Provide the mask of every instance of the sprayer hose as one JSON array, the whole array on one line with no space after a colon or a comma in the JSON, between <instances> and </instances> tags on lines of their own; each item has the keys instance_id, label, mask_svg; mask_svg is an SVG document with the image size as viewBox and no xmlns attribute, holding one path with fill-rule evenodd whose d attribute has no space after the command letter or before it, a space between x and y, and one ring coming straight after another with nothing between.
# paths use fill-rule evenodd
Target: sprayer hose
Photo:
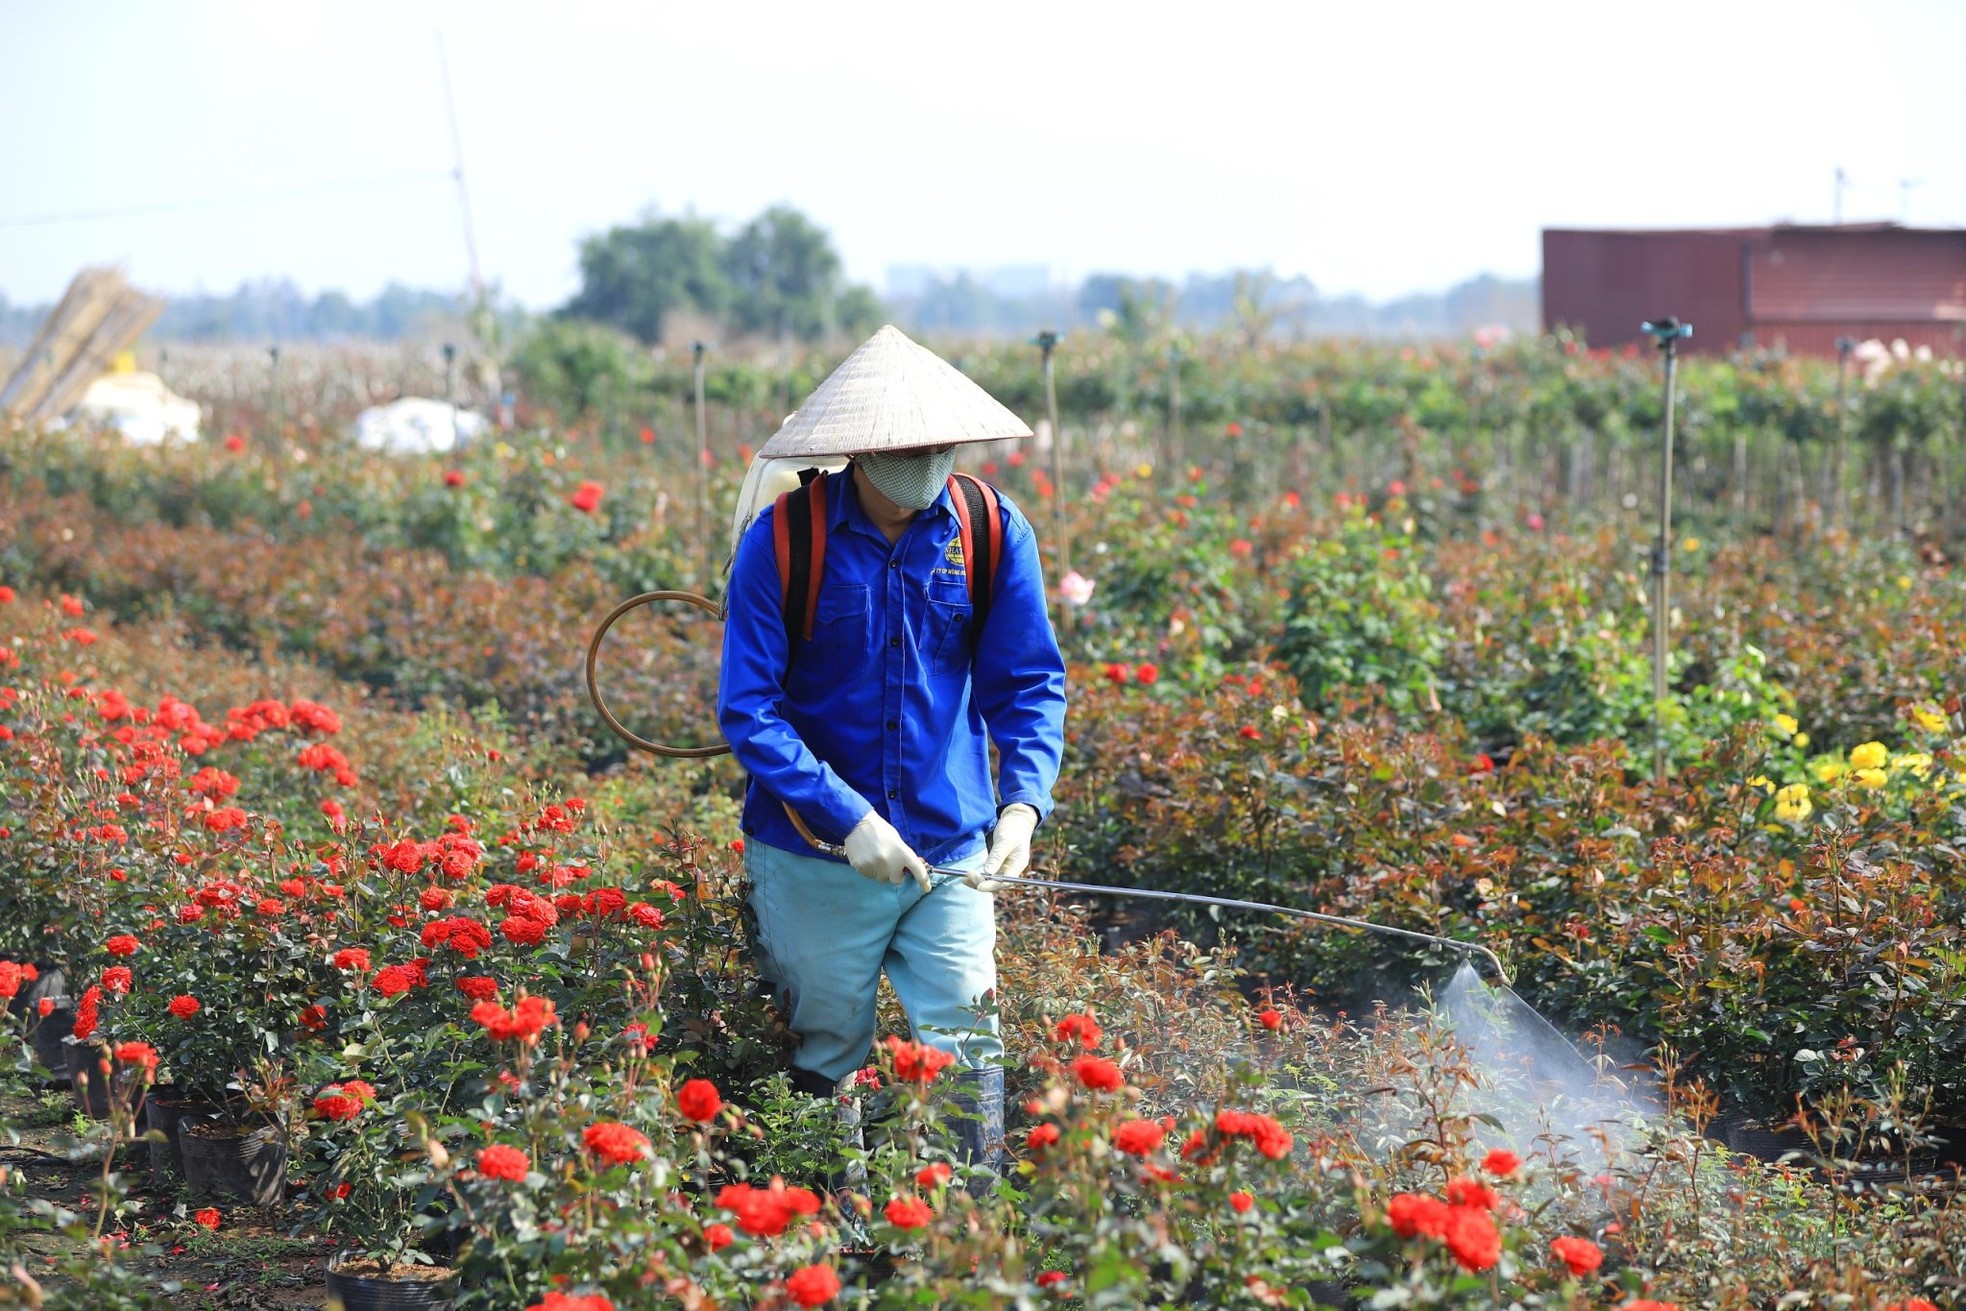
<instances>
[{"instance_id":1,"label":"sprayer hose","mask_svg":"<svg viewBox=\"0 0 1966 1311\"><path fill-rule=\"evenodd\" d=\"M695 593L673 590L657 590L637 595L616 606L599 624L587 646L585 665L586 682L591 701L607 726L631 746L664 757L690 759L704 759L731 752L731 748L726 741L711 746L683 747L668 745L640 736L625 726L610 709L600 691L597 678L598 653L602 641L613 624L629 611L642 605L665 601L675 601L690 604L718 618L723 617L716 602Z\"/></svg>"},{"instance_id":2,"label":"sprayer hose","mask_svg":"<svg viewBox=\"0 0 1966 1311\"><path fill-rule=\"evenodd\" d=\"M1030 877L994 875L990 881L1003 884L1096 895L1162 900L1278 915L1410 939L1485 958L1505 986L1511 981L1495 951L1482 945L1353 918L1303 910L1282 905L1157 889L1099 885ZM728 742L704 747L678 747L656 742L632 732L612 713L599 689L596 670L600 644L612 625L627 612L641 605L662 601L684 602L721 619L720 607L706 597L685 591L663 590L639 594L616 606L600 623L587 646L585 672L590 699L608 727L633 747L669 758L704 759L731 751ZM797 832L815 849L843 858L844 848L819 839L787 803L784 808ZM964 878L970 872L931 866L933 872Z\"/></svg>"}]
</instances>

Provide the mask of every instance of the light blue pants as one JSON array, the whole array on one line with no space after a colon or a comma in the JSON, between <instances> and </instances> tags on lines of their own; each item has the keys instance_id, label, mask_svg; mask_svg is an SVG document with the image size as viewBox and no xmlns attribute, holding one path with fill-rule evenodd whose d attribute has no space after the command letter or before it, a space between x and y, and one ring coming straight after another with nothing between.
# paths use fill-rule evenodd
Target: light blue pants
<instances>
[{"instance_id":1,"label":"light blue pants","mask_svg":"<svg viewBox=\"0 0 1966 1311\"><path fill-rule=\"evenodd\" d=\"M878 982L884 969L919 1040L954 1054L965 1069L993 1066L1004 1053L993 1008L979 1015L978 1006L993 1002L996 988L994 898L949 875L934 875L932 890L925 895L911 878L899 887L866 879L849 865L789 852L752 840L745 849L754 958L761 975L775 988L789 1027L801 1040L792 1064L834 1082L866 1064L876 1035ZM986 858L981 852L953 867L974 869Z\"/></svg>"}]
</instances>

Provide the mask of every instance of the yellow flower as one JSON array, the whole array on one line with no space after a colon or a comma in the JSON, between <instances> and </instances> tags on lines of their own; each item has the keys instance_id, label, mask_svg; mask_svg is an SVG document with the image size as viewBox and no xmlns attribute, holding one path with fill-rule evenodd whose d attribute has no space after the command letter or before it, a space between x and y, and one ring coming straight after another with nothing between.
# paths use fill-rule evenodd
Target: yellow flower
<instances>
[{"instance_id":1,"label":"yellow flower","mask_svg":"<svg viewBox=\"0 0 1966 1311\"><path fill-rule=\"evenodd\" d=\"M1808 733L1804 732L1799 732L1794 735L1793 741L1793 745L1798 748L1805 748L1809 745L1810 737Z\"/></svg>"},{"instance_id":2,"label":"yellow flower","mask_svg":"<svg viewBox=\"0 0 1966 1311\"><path fill-rule=\"evenodd\" d=\"M1863 768L1855 771L1854 778L1863 787L1874 790L1884 787L1888 778L1887 772L1880 768Z\"/></svg>"},{"instance_id":3,"label":"yellow flower","mask_svg":"<svg viewBox=\"0 0 1966 1311\"><path fill-rule=\"evenodd\" d=\"M1782 737L1793 737L1799 729L1799 723L1794 717L1784 713L1779 713L1774 717L1773 724Z\"/></svg>"},{"instance_id":4,"label":"yellow flower","mask_svg":"<svg viewBox=\"0 0 1966 1311\"><path fill-rule=\"evenodd\" d=\"M1775 783L1764 775L1757 775L1747 780L1748 787L1761 789L1765 793L1773 793L1775 789Z\"/></svg>"},{"instance_id":5,"label":"yellow flower","mask_svg":"<svg viewBox=\"0 0 1966 1311\"><path fill-rule=\"evenodd\" d=\"M1795 783L1782 787L1776 794L1776 817L1781 820L1798 821L1805 819L1811 814L1813 809L1807 785L1802 783Z\"/></svg>"},{"instance_id":6,"label":"yellow flower","mask_svg":"<svg viewBox=\"0 0 1966 1311\"><path fill-rule=\"evenodd\" d=\"M1850 752L1849 759L1851 766L1856 769L1878 769L1884 766L1889 758L1887 749L1881 742L1872 741L1859 745Z\"/></svg>"},{"instance_id":7,"label":"yellow flower","mask_svg":"<svg viewBox=\"0 0 1966 1311\"><path fill-rule=\"evenodd\" d=\"M1920 705L1912 707L1910 715L1919 728L1931 733L1949 732L1950 725L1947 716L1935 708Z\"/></svg>"},{"instance_id":8,"label":"yellow flower","mask_svg":"<svg viewBox=\"0 0 1966 1311\"><path fill-rule=\"evenodd\" d=\"M1151 478L1153 474L1153 465L1143 462L1137 466L1136 471L1137 478L1145 479Z\"/></svg>"},{"instance_id":9,"label":"yellow flower","mask_svg":"<svg viewBox=\"0 0 1966 1311\"><path fill-rule=\"evenodd\" d=\"M1925 779L1929 774L1933 763L1931 755L1921 752L1905 753L1893 757L1890 762L1893 768L1910 770L1919 779Z\"/></svg>"},{"instance_id":10,"label":"yellow flower","mask_svg":"<svg viewBox=\"0 0 1966 1311\"><path fill-rule=\"evenodd\" d=\"M1908 591L1913 587L1913 580L1910 575L1900 575L1897 581L1897 585L1901 590Z\"/></svg>"},{"instance_id":11,"label":"yellow flower","mask_svg":"<svg viewBox=\"0 0 1966 1311\"><path fill-rule=\"evenodd\" d=\"M1696 552L1701 548L1701 540L1696 537L1686 537L1682 543L1682 550L1689 553Z\"/></svg>"},{"instance_id":12,"label":"yellow flower","mask_svg":"<svg viewBox=\"0 0 1966 1311\"><path fill-rule=\"evenodd\" d=\"M1817 780L1825 785L1833 783L1846 772L1843 763L1833 758L1826 758L1816 761L1812 767Z\"/></svg>"}]
</instances>

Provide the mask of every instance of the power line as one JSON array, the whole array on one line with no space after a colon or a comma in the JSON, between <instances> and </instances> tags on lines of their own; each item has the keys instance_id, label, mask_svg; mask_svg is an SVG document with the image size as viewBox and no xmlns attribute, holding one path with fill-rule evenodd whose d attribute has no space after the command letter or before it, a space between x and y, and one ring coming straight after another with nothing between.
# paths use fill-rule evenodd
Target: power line
<instances>
[{"instance_id":1,"label":"power line","mask_svg":"<svg viewBox=\"0 0 1966 1311\"><path fill-rule=\"evenodd\" d=\"M430 170L419 173L327 184L227 198L186 201L155 205L0 218L0 227L21 227L114 219L207 209L245 206L336 194L384 189L439 180L454 180L457 175L455 170Z\"/></svg>"}]
</instances>

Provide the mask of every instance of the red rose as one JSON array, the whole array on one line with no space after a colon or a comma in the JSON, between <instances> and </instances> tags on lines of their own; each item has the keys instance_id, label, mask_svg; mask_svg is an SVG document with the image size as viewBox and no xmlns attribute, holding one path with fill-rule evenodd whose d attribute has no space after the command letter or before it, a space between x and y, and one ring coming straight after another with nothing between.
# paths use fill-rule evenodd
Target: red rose
<instances>
[{"instance_id":1,"label":"red rose","mask_svg":"<svg viewBox=\"0 0 1966 1311\"><path fill-rule=\"evenodd\" d=\"M1552 1256L1565 1265L1574 1277L1594 1272L1602 1263L1602 1253L1595 1243L1583 1238L1565 1235L1553 1239L1550 1246Z\"/></svg>"},{"instance_id":2,"label":"red rose","mask_svg":"<svg viewBox=\"0 0 1966 1311\"><path fill-rule=\"evenodd\" d=\"M884 1041L893 1058L896 1077L902 1081L925 1086L932 1081L940 1071L954 1063L954 1056L937 1048L890 1036Z\"/></svg>"},{"instance_id":3,"label":"red rose","mask_svg":"<svg viewBox=\"0 0 1966 1311\"><path fill-rule=\"evenodd\" d=\"M522 1150L503 1144L492 1144L480 1150L476 1156L476 1166L480 1174L487 1177L517 1183L523 1183L530 1169L529 1157Z\"/></svg>"},{"instance_id":4,"label":"red rose","mask_svg":"<svg viewBox=\"0 0 1966 1311\"><path fill-rule=\"evenodd\" d=\"M1437 1239L1444 1237L1448 1225L1450 1208L1437 1198L1422 1194L1401 1193L1392 1197L1387 1204L1387 1219L1395 1234L1405 1238L1421 1236Z\"/></svg>"},{"instance_id":5,"label":"red rose","mask_svg":"<svg viewBox=\"0 0 1966 1311\"><path fill-rule=\"evenodd\" d=\"M1142 685L1152 685L1158 681L1158 667L1151 662L1139 664L1134 671L1135 680Z\"/></svg>"},{"instance_id":6,"label":"red rose","mask_svg":"<svg viewBox=\"0 0 1966 1311\"><path fill-rule=\"evenodd\" d=\"M371 1085L356 1080L327 1085L313 1100L313 1108L322 1118L333 1121L350 1121L359 1116L367 1101L373 1100L374 1090Z\"/></svg>"},{"instance_id":7,"label":"red rose","mask_svg":"<svg viewBox=\"0 0 1966 1311\"><path fill-rule=\"evenodd\" d=\"M885 1213L890 1223L901 1229L910 1230L924 1227L932 1221L935 1212L919 1198L897 1196L886 1204Z\"/></svg>"},{"instance_id":8,"label":"red rose","mask_svg":"<svg viewBox=\"0 0 1966 1311\"><path fill-rule=\"evenodd\" d=\"M1498 1262L1501 1248L1501 1238L1492 1218L1486 1210L1470 1206L1451 1206L1449 1210L1449 1217L1444 1241L1459 1264L1470 1271L1483 1271L1491 1268Z\"/></svg>"},{"instance_id":9,"label":"red rose","mask_svg":"<svg viewBox=\"0 0 1966 1311\"><path fill-rule=\"evenodd\" d=\"M1457 1177L1449 1181L1445 1191L1446 1199L1450 1205L1468 1207L1491 1211L1499 1205L1500 1197L1494 1190L1484 1183L1472 1177Z\"/></svg>"},{"instance_id":10,"label":"red rose","mask_svg":"<svg viewBox=\"0 0 1966 1311\"><path fill-rule=\"evenodd\" d=\"M109 938L105 944L105 949L113 956L126 958L136 953L141 947L140 941L134 936L127 934L118 934Z\"/></svg>"},{"instance_id":11,"label":"red rose","mask_svg":"<svg viewBox=\"0 0 1966 1311\"><path fill-rule=\"evenodd\" d=\"M1090 1013L1074 1013L1064 1017L1054 1025L1054 1040L1062 1044L1076 1039L1082 1047L1089 1049L1098 1046L1104 1032Z\"/></svg>"},{"instance_id":12,"label":"red rose","mask_svg":"<svg viewBox=\"0 0 1966 1311\"><path fill-rule=\"evenodd\" d=\"M113 1051L115 1060L123 1064L140 1066L146 1071L154 1071L159 1061L159 1055L150 1044L139 1042L125 1042L116 1045Z\"/></svg>"},{"instance_id":13,"label":"red rose","mask_svg":"<svg viewBox=\"0 0 1966 1311\"><path fill-rule=\"evenodd\" d=\"M331 964L339 970L367 973L371 967L371 958L368 949L357 947L348 947L336 951L331 958Z\"/></svg>"},{"instance_id":14,"label":"red rose","mask_svg":"<svg viewBox=\"0 0 1966 1311\"><path fill-rule=\"evenodd\" d=\"M101 976L101 985L108 992L120 994L128 993L133 985L133 973L127 966L110 966L103 970ZM12 997L14 991L8 990L4 995Z\"/></svg>"},{"instance_id":15,"label":"red rose","mask_svg":"<svg viewBox=\"0 0 1966 1311\"><path fill-rule=\"evenodd\" d=\"M1149 1155L1161 1145L1168 1131L1157 1122L1143 1119L1133 1119L1120 1124L1113 1134L1113 1146L1123 1153L1139 1156Z\"/></svg>"},{"instance_id":16,"label":"red rose","mask_svg":"<svg viewBox=\"0 0 1966 1311\"><path fill-rule=\"evenodd\" d=\"M1085 1088L1096 1091L1116 1092L1124 1085L1124 1078L1116 1063L1103 1057L1086 1055L1076 1058L1072 1067L1075 1076Z\"/></svg>"},{"instance_id":17,"label":"red rose","mask_svg":"<svg viewBox=\"0 0 1966 1311\"><path fill-rule=\"evenodd\" d=\"M722 1108L723 1102L714 1083L707 1079L697 1078L687 1081L677 1093L678 1108L684 1116L693 1121L706 1122L714 1118Z\"/></svg>"},{"instance_id":18,"label":"red rose","mask_svg":"<svg viewBox=\"0 0 1966 1311\"><path fill-rule=\"evenodd\" d=\"M801 1268L786 1279L786 1293L802 1307L816 1307L831 1301L843 1287L837 1275L829 1265L813 1264Z\"/></svg>"},{"instance_id":19,"label":"red rose","mask_svg":"<svg viewBox=\"0 0 1966 1311\"><path fill-rule=\"evenodd\" d=\"M544 1300L526 1307L526 1311L617 1311L611 1300L600 1294L572 1295L550 1290L544 1296Z\"/></svg>"},{"instance_id":20,"label":"red rose","mask_svg":"<svg viewBox=\"0 0 1966 1311\"><path fill-rule=\"evenodd\" d=\"M194 1212L192 1218L196 1224L215 1232L222 1222L222 1213L216 1208L207 1207Z\"/></svg>"},{"instance_id":21,"label":"red rose","mask_svg":"<svg viewBox=\"0 0 1966 1311\"><path fill-rule=\"evenodd\" d=\"M601 483L589 480L581 483L574 493L569 496L568 503L574 508L584 513L593 513L598 507L604 494L604 489Z\"/></svg>"},{"instance_id":22,"label":"red rose","mask_svg":"<svg viewBox=\"0 0 1966 1311\"><path fill-rule=\"evenodd\" d=\"M721 1223L711 1223L704 1228L703 1235L706 1246L711 1253L715 1253L735 1241L735 1234L728 1226Z\"/></svg>"},{"instance_id":23,"label":"red rose","mask_svg":"<svg viewBox=\"0 0 1966 1311\"><path fill-rule=\"evenodd\" d=\"M1267 1008L1257 1015L1258 1022L1266 1029L1274 1031L1281 1028L1283 1020L1282 1015L1274 1009Z\"/></svg>"},{"instance_id":24,"label":"red rose","mask_svg":"<svg viewBox=\"0 0 1966 1311\"><path fill-rule=\"evenodd\" d=\"M515 945L536 946L543 940L548 928L545 923L529 916L510 916L500 923L500 932Z\"/></svg>"},{"instance_id":25,"label":"red rose","mask_svg":"<svg viewBox=\"0 0 1966 1311\"><path fill-rule=\"evenodd\" d=\"M496 980L487 976L461 976L455 982L455 986L458 991L474 1001L487 1002L495 1000L498 994L498 985Z\"/></svg>"},{"instance_id":26,"label":"red rose","mask_svg":"<svg viewBox=\"0 0 1966 1311\"><path fill-rule=\"evenodd\" d=\"M924 1167L915 1174L915 1181L918 1187L927 1190L932 1190L949 1182L952 1176L952 1169L947 1163L937 1162Z\"/></svg>"},{"instance_id":27,"label":"red rose","mask_svg":"<svg viewBox=\"0 0 1966 1311\"><path fill-rule=\"evenodd\" d=\"M1034 1126L1027 1134L1026 1143L1031 1150L1040 1150L1055 1145L1060 1141L1061 1130L1054 1124L1045 1123Z\"/></svg>"},{"instance_id":28,"label":"red rose","mask_svg":"<svg viewBox=\"0 0 1966 1311\"><path fill-rule=\"evenodd\" d=\"M1487 1153L1482 1162L1482 1170L1499 1178L1507 1178L1513 1176L1522 1165L1522 1159L1515 1153L1507 1149L1497 1148Z\"/></svg>"},{"instance_id":29,"label":"red rose","mask_svg":"<svg viewBox=\"0 0 1966 1311\"><path fill-rule=\"evenodd\" d=\"M787 1187L780 1178L774 1177L767 1188L760 1189L747 1184L726 1185L717 1195L716 1206L735 1213L740 1229L757 1236L776 1237L782 1234L795 1216L816 1214L819 1208L818 1196L803 1187Z\"/></svg>"},{"instance_id":30,"label":"red rose","mask_svg":"<svg viewBox=\"0 0 1966 1311\"><path fill-rule=\"evenodd\" d=\"M1254 1204L1253 1195L1246 1191L1238 1191L1231 1194L1228 1200L1233 1210L1239 1214L1244 1214L1251 1210Z\"/></svg>"},{"instance_id":31,"label":"red rose","mask_svg":"<svg viewBox=\"0 0 1966 1311\"><path fill-rule=\"evenodd\" d=\"M558 1023L553 1001L539 997L521 997L509 1011L494 1002L479 1002L470 1012L471 1019L483 1026L495 1041L516 1040L526 1045L536 1041L545 1028Z\"/></svg>"},{"instance_id":32,"label":"red rose","mask_svg":"<svg viewBox=\"0 0 1966 1311\"><path fill-rule=\"evenodd\" d=\"M625 1165L639 1162L647 1158L651 1144L646 1136L624 1124L612 1121L601 1121L590 1125L583 1131L583 1143L587 1150L609 1165Z\"/></svg>"},{"instance_id":33,"label":"red rose","mask_svg":"<svg viewBox=\"0 0 1966 1311\"><path fill-rule=\"evenodd\" d=\"M1036 1285L1041 1288L1051 1288L1064 1283L1069 1277L1065 1272L1052 1270L1040 1272L1035 1279Z\"/></svg>"}]
</instances>

